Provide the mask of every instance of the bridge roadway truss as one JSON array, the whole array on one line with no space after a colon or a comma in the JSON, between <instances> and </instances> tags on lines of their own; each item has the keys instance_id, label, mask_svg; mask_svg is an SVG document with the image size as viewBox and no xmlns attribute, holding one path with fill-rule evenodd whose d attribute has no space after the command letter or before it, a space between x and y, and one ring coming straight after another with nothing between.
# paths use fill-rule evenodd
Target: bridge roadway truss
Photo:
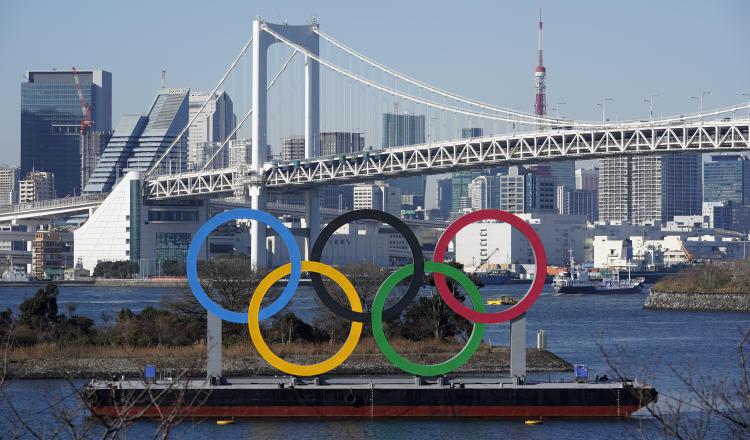
<instances>
[{"instance_id":1,"label":"bridge roadway truss","mask_svg":"<svg viewBox=\"0 0 750 440\"><path fill-rule=\"evenodd\" d=\"M341 155L266 164L262 177L246 168L225 168L201 172L159 176L148 180L146 186L147 196L154 200L181 197L207 196L231 193L242 194L248 185L261 182L267 189L287 190L298 188L312 188L322 185L367 181L414 175L435 174L463 170L558 160L581 160L632 155L644 155L689 152L724 152L750 150L750 119L725 119L686 124L632 128L609 127L591 130L559 130L458 140Z\"/></svg>"}]
</instances>

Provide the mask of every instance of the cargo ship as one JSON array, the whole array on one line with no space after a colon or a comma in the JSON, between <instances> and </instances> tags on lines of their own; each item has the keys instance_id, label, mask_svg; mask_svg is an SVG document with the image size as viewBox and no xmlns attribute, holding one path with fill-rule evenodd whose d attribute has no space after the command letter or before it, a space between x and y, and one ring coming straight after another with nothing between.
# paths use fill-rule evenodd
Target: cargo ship
<instances>
[{"instance_id":1,"label":"cargo ship","mask_svg":"<svg viewBox=\"0 0 750 440\"><path fill-rule=\"evenodd\" d=\"M91 411L98 416L162 417L166 414L193 417L237 418L272 417L505 417L532 418L566 417L583 418L601 417L624 418L657 399L654 387L633 381L622 382L564 383L524 383L487 377L415 378L401 377L332 377L327 379L261 378L234 379L217 384L203 378L180 381L159 380L149 383L143 380L93 381L86 386L84 394Z\"/></svg>"},{"instance_id":2,"label":"cargo ship","mask_svg":"<svg viewBox=\"0 0 750 440\"><path fill-rule=\"evenodd\" d=\"M613 271L610 278L597 280L590 279L588 270L578 265L576 265L571 256L570 266L568 271L564 271L555 276L552 282L552 288L556 294L630 294L641 293L644 282L644 278L640 277L632 278L629 273L626 280L620 279L620 274L618 270Z\"/></svg>"}]
</instances>

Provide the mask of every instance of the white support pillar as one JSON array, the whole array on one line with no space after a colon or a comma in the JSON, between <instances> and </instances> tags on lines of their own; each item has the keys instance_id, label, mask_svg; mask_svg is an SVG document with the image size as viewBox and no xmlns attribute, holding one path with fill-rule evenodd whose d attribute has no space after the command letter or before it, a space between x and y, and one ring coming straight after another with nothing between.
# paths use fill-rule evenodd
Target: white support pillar
<instances>
[{"instance_id":1,"label":"white support pillar","mask_svg":"<svg viewBox=\"0 0 750 440\"><path fill-rule=\"evenodd\" d=\"M260 178L263 174L263 166L266 161L267 129L267 50L273 39L268 33L263 31L264 23L256 18L253 22L252 62L252 109L253 107L251 136L252 140L251 161L252 169ZM266 247L266 234L265 226L256 221L251 221L251 232L250 243L252 264L257 268L267 266ZM252 209L265 211L266 207L264 191L261 183L250 185L249 190Z\"/></svg>"},{"instance_id":2,"label":"white support pillar","mask_svg":"<svg viewBox=\"0 0 750 440\"><path fill-rule=\"evenodd\" d=\"M314 31L318 25L314 22L310 25L296 26L263 22L259 19L254 19L253 27L252 60L253 64L252 91L252 151L251 164L252 170L259 179L263 176L263 166L267 159L265 155L267 144L267 51L269 46L280 41L263 29L270 29L297 44L305 47L313 54L319 54L319 37ZM319 65L315 60L305 58L305 149L306 157L317 157L319 153L320 130L319 115ZM251 221L251 258L256 268L267 265L265 238L265 226ZM319 201L317 189L306 192L306 208L305 219L310 232L306 245L307 249L317 236L319 229ZM262 210L266 209L263 182L259 180L249 185L252 209Z\"/></svg>"},{"instance_id":3,"label":"white support pillar","mask_svg":"<svg viewBox=\"0 0 750 440\"><path fill-rule=\"evenodd\" d=\"M305 56L305 158L319 157L320 153L320 126L319 65L317 61ZM305 191L305 222L309 232L305 247L305 259L309 259L312 246L320 230L320 205L319 192L317 188ZM307 39L305 45L308 50L315 55L319 55L319 35L313 31ZM312 22L313 29L317 29L317 23Z\"/></svg>"},{"instance_id":4,"label":"white support pillar","mask_svg":"<svg viewBox=\"0 0 750 440\"><path fill-rule=\"evenodd\" d=\"M514 378L525 378L526 374L526 318L524 313L511 321L510 338L510 375Z\"/></svg>"},{"instance_id":5,"label":"white support pillar","mask_svg":"<svg viewBox=\"0 0 750 440\"><path fill-rule=\"evenodd\" d=\"M207 337L206 341L207 345L207 379L220 382L223 373L222 370L222 320L217 316L207 311Z\"/></svg>"},{"instance_id":6,"label":"white support pillar","mask_svg":"<svg viewBox=\"0 0 750 440\"><path fill-rule=\"evenodd\" d=\"M251 261L255 269L268 266L266 242L266 225L257 221L251 221L250 236L250 251ZM254 184L249 187L249 192L251 204L251 208L255 210L266 211L266 201L263 187L259 184Z\"/></svg>"}]
</instances>

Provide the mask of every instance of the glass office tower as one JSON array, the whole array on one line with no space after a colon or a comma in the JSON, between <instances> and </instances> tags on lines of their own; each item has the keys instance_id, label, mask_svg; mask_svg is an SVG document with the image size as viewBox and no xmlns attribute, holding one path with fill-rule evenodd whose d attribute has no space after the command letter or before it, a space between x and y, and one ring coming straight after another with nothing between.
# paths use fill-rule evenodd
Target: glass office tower
<instances>
[{"instance_id":1,"label":"glass office tower","mask_svg":"<svg viewBox=\"0 0 750 440\"><path fill-rule=\"evenodd\" d=\"M425 143L425 115L419 115L388 113L383 113L383 147L388 148L420 144ZM426 187L426 176L420 175L400 178L390 180L389 184L400 188L403 194L411 194L424 196Z\"/></svg>"},{"instance_id":2,"label":"glass office tower","mask_svg":"<svg viewBox=\"0 0 750 440\"><path fill-rule=\"evenodd\" d=\"M73 72L69 70L28 71L26 75L27 80L21 84L21 175L33 170L51 172L55 175L55 190L58 197L80 193L81 173L80 140L80 126L83 115L77 90L75 85ZM111 129L112 112L111 97L112 89L111 73L101 70L79 70L78 75L84 100L90 106L93 123L89 130L107 131Z\"/></svg>"}]
</instances>

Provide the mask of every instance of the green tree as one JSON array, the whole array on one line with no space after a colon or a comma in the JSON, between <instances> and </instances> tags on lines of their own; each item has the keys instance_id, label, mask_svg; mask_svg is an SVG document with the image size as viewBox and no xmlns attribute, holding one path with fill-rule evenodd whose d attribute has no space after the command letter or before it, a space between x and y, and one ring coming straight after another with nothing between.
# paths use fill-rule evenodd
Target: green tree
<instances>
[{"instance_id":1,"label":"green tree","mask_svg":"<svg viewBox=\"0 0 750 440\"><path fill-rule=\"evenodd\" d=\"M61 317L58 314L58 306L57 301L58 293L58 287L54 284L48 284L46 287L38 289L34 296L25 300L20 304L19 311L19 322L37 330L48 329L56 324Z\"/></svg>"}]
</instances>

